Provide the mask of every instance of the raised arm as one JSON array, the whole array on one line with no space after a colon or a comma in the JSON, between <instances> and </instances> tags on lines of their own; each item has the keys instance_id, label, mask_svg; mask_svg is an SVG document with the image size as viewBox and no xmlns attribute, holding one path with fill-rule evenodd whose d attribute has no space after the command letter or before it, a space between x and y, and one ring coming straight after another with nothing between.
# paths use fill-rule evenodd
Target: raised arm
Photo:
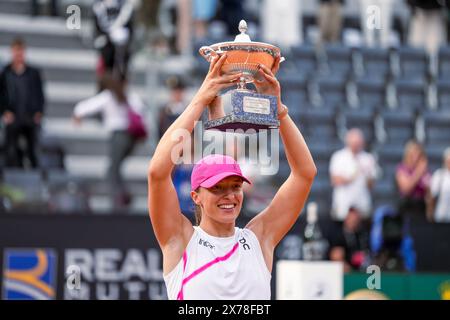
<instances>
[{"instance_id":1,"label":"raised arm","mask_svg":"<svg viewBox=\"0 0 450 320\"><path fill-rule=\"evenodd\" d=\"M74 108L73 113L73 119L77 122L81 121L81 119L98 113L103 110L106 104L110 103L110 93L107 91L103 91L92 97L83 100L77 103Z\"/></svg>"},{"instance_id":2,"label":"raised arm","mask_svg":"<svg viewBox=\"0 0 450 320\"><path fill-rule=\"evenodd\" d=\"M184 137L190 136L196 122L200 117L205 107L210 104L219 92L228 87L235 85L241 74L227 75L220 75L220 70L226 58L226 53L219 58L213 58L210 65L209 71L201 87L191 102L183 112L166 131L160 141L150 162L148 172L148 198L149 212L153 228L157 239L164 253L166 248L172 252L185 247L191 236L193 231L192 224L181 213L177 195L171 178L171 174L174 167L174 162L178 159L171 159L174 150L183 142L179 135L181 129L185 132ZM179 157L180 153L175 155Z\"/></svg>"},{"instance_id":3,"label":"raised arm","mask_svg":"<svg viewBox=\"0 0 450 320\"><path fill-rule=\"evenodd\" d=\"M257 236L262 246L264 252L272 252L274 248L289 230L297 219L303 207L308 196L315 176L317 171L313 159L302 135L296 125L289 116L283 117L280 121L280 135L285 147L286 156L292 173L282 185L269 206L249 222L248 226ZM264 92L278 96L278 107L280 111L282 107L280 95L280 86L272 71L265 67L261 66L262 73L267 81L267 87ZM275 68L278 69L278 62Z\"/></svg>"}]
</instances>

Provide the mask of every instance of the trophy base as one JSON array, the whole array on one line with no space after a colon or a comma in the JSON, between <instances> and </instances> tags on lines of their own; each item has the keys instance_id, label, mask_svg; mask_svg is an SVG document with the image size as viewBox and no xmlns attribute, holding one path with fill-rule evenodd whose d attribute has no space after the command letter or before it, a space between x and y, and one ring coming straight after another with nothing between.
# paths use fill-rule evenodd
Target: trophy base
<instances>
[{"instance_id":1,"label":"trophy base","mask_svg":"<svg viewBox=\"0 0 450 320\"><path fill-rule=\"evenodd\" d=\"M235 89L237 90L232 90L221 96L222 105L217 107L222 107L226 115L220 118L210 120L205 123L205 130L211 130L213 129L222 131L233 130L243 130L245 132L251 128L257 132L260 130L275 129L279 127L279 121L277 118L277 100L275 96L263 95L252 91ZM228 114L226 111L230 111Z\"/></svg>"},{"instance_id":2,"label":"trophy base","mask_svg":"<svg viewBox=\"0 0 450 320\"><path fill-rule=\"evenodd\" d=\"M260 123L256 120L249 119L230 114L222 118L207 121L205 124L205 130L217 130L224 131L231 130L235 131L240 129L244 131L244 132L250 129L254 129L257 133L260 129L261 130L275 129L279 127L279 120L269 123L266 121L261 121Z\"/></svg>"}]
</instances>

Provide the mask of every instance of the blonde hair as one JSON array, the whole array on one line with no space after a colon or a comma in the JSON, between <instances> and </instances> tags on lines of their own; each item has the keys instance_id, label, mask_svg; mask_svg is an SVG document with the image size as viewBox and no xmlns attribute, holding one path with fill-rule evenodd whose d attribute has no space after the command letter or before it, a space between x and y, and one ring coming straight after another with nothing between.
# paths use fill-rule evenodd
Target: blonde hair
<instances>
[{"instance_id":1,"label":"blonde hair","mask_svg":"<svg viewBox=\"0 0 450 320\"><path fill-rule=\"evenodd\" d=\"M418 149L422 156L423 155L425 154L423 147L418 141L414 140L409 140L406 144L404 148L403 161L404 162L406 162L406 160L410 152L413 148L418 148Z\"/></svg>"}]
</instances>

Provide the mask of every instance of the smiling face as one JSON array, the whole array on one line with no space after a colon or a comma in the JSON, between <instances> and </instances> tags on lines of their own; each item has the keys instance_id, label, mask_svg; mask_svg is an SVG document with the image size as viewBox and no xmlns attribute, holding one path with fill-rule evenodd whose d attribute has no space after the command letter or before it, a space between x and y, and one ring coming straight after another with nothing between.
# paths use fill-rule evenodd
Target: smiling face
<instances>
[{"instance_id":1,"label":"smiling face","mask_svg":"<svg viewBox=\"0 0 450 320\"><path fill-rule=\"evenodd\" d=\"M230 176L218 182L217 184L210 188L199 187L198 192L192 190L191 195L195 204L202 208L202 220L210 219L220 223L234 223L240 212L242 207L243 197L243 187L242 189L243 182L242 178L235 176Z\"/></svg>"}]
</instances>

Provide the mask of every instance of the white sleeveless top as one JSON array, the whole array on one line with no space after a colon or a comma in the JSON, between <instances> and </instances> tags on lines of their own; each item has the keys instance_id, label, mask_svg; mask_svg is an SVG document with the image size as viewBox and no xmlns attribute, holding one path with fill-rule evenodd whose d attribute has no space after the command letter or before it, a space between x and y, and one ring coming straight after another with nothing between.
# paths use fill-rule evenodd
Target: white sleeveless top
<instances>
[{"instance_id":1,"label":"white sleeveless top","mask_svg":"<svg viewBox=\"0 0 450 320\"><path fill-rule=\"evenodd\" d=\"M194 232L185 250L182 258L173 270L163 277L167 288L169 300L270 300L272 291L270 287L271 275L266 265L259 242L255 234L248 229L235 228L235 235L230 237L222 238L209 235L199 227L194 227Z\"/></svg>"}]
</instances>

